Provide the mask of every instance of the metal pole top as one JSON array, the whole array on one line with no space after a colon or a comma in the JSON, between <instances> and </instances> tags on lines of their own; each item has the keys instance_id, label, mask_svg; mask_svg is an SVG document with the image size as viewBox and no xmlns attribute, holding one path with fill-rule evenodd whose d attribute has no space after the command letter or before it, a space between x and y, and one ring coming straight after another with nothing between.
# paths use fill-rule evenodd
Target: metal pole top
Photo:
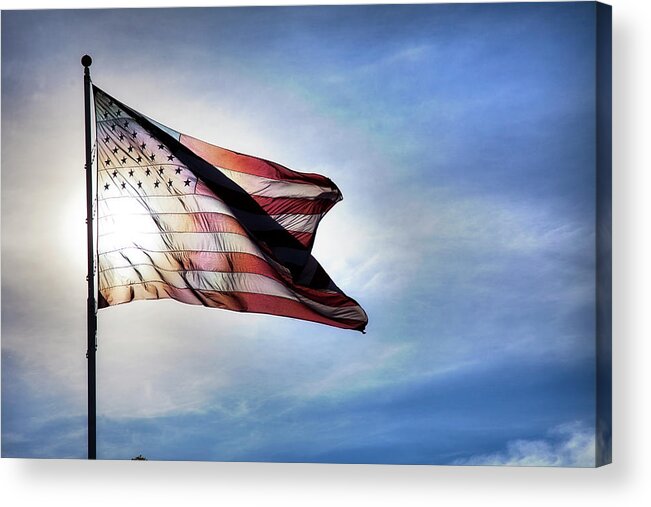
<instances>
[{"instance_id":1,"label":"metal pole top","mask_svg":"<svg viewBox=\"0 0 651 507\"><path fill-rule=\"evenodd\" d=\"M89 55L85 54L81 59L81 64L85 67L87 68L91 66L92 62L92 58Z\"/></svg>"}]
</instances>

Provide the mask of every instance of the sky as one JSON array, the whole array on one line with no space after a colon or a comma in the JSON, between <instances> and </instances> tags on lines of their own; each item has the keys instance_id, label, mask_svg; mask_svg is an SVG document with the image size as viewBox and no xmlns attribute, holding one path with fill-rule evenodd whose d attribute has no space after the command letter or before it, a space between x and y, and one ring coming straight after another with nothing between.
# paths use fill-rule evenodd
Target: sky
<instances>
[{"instance_id":1,"label":"sky","mask_svg":"<svg viewBox=\"0 0 651 507\"><path fill-rule=\"evenodd\" d=\"M595 459L595 90L594 5L590 3L25 11L2 13L2 457L84 458L86 454L85 201L82 54L91 54L93 83L131 107L176 130L223 147L273 160L296 170L323 174L336 182L345 197L322 220L312 252L339 287L365 307L370 320L365 334L292 319L203 308L170 301L140 302L99 310L97 458L185 460L593 466Z\"/></svg>"}]
</instances>

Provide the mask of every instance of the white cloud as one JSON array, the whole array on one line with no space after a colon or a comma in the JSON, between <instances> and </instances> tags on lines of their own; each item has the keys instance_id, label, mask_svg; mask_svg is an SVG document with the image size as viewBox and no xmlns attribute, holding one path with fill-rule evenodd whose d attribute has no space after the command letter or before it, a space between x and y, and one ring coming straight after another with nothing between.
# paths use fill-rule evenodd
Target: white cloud
<instances>
[{"instance_id":1,"label":"white cloud","mask_svg":"<svg viewBox=\"0 0 651 507\"><path fill-rule=\"evenodd\" d=\"M489 454L476 455L469 458L456 460L454 464L463 465L492 465L515 466L545 466L568 467L595 467L595 434L592 430L578 422L573 422L558 426L549 431L548 439L524 440L515 440L508 443L505 451Z\"/></svg>"},{"instance_id":2,"label":"white cloud","mask_svg":"<svg viewBox=\"0 0 651 507\"><path fill-rule=\"evenodd\" d=\"M347 69L347 73L333 73L326 77L327 81L334 84L338 84L364 78L374 74L401 65L420 64L427 59L431 66L437 61L439 56L432 44L416 44L402 47L390 53L383 55L379 58L372 60L353 69Z\"/></svg>"}]
</instances>

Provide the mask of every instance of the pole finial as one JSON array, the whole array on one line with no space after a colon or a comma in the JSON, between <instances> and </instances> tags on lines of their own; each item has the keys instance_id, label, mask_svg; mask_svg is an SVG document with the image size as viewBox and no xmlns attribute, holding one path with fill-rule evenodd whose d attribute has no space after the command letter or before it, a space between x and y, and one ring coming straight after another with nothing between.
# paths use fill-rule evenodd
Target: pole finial
<instances>
[{"instance_id":1,"label":"pole finial","mask_svg":"<svg viewBox=\"0 0 651 507\"><path fill-rule=\"evenodd\" d=\"M81 59L81 64L85 67L90 67L92 63L92 59L89 55L85 54Z\"/></svg>"}]
</instances>

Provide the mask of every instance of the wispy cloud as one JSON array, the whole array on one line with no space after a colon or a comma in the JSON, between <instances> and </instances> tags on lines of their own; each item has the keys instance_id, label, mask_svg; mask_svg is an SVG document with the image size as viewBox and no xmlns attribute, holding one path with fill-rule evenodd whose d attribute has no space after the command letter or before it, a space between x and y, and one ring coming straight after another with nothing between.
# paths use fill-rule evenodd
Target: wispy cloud
<instances>
[{"instance_id":1,"label":"wispy cloud","mask_svg":"<svg viewBox=\"0 0 651 507\"><path fill-rule=\"evenodd\" d=\"M595 435L594 428L589 428L579 422L573 422L558 426L549 431L546 439L521 440L514 440L508 443L506 450L494 453L477 455L454 461L459 465L488 465L521 466L582 467L595 467Z\"/></svg>"}]
</instances>

